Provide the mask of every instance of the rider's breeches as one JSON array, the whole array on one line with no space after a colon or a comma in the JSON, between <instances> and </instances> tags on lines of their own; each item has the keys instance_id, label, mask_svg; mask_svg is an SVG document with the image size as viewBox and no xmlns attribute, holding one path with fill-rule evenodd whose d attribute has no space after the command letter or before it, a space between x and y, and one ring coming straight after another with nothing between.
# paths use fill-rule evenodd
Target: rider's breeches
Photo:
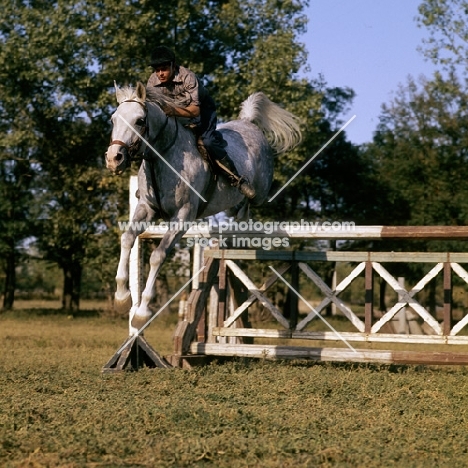
<instances>
[{"instance_id":1,"label":"rider's breeches","mask_svg":"<svg viewBox=\"0 0 468 468\"><path fill-rule=\"evenodd\" d=\"M201 138L205 147L213 159L217 160L221 160L227 157L227 153L225 149L227 145L219 131L215 130L211 130L201 135Z\"/></svg>"},{"instance_id":2,"label":"rider's breeches","mask_svg":"<svg viewBox=\"0 0 468 468\"><path fill-rule=\"evenodd\" d=\"M207 97L201 106L200 125L197 131L205 147L213 159L218 160L224 159L227 155L226 148L227 144L223 138L221 133L216 129L217 123L216 107L214 102L211 97Z\"/></svg>"}]
</instances>

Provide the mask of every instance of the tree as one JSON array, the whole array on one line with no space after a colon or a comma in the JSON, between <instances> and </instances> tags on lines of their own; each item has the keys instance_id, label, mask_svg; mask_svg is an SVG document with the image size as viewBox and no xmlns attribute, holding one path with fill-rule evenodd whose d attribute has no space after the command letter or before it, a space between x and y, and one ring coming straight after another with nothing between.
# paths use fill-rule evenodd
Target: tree
<instances>
[{"instance_id":1,"label":"tree","mask_svg":"<svg viewBox=\"0 0 468 468\"><path fill-rule=\"evenodd\" d=\"M405 86L401 86L393 102L383 107L381 121L372 144L366 147L367 154L377 162L379 178L387 198L385 208L386 224L403 225L466 225L468 218L468 201L466 197L468 186L467 144L468 140L468 95L454 75L444 79L437 73L433 80L422 78L417 82L410 78ZM455 242L423 242L411 241L410 249L424 251L457 251L465 249L462 244ZM396 276L405 276L409 281L420 279L425 270L421 264L402 265L393 264L391 272ZM379 242L379 248L395 251L406 248L403 242ZM435 313L436 284L434 279L429 286L429 308Z\"/></svg>"},{"instance_id":2,"label":"tree","mask_svg":"<svg viewBox=\"0 0 468 468\"><path fill-rule=\"evenodd\" d=\"M34 227L30 222L29 209L32 199L32 194L29 189L33 176L33 172L28 161L18 160L0 160L0 243L1 265L5 275L3 291L3 309L8 310L13 308L16 283L16 267L19 260L23 255L24 241L34 233Z\"/></svg>"},{"instance_id":3,"label":"tree","mask_svg":"<svg viewBox=\"0 0 468 468\"><path fill-rule=\"evenodd\" d=\"M13 306L16 283L15 270L22 253L23 242L35 231L30 215L31 202L33 198L32 184L36 168L35 155L39 141L25 98L28 93L24 78L26 74L26 64L30 65L26 45L21 43L24 33L15 22L16 16L10 3L4 13L5 15L12 14L12 18L0 20L0 153L0 251L2 255L1 267L5 275L3 291L3 307L10 310ZM23 65L17 60L21 55Z\"/></svg>"},{"instance_id":4,"label":"tree","mask_svg":"<svg viewBox=\"0 0 468 468\"><path fill-rule=\"evenodd\" d=\"M410 78L406 87L400 87L396 99L390 105L384 106L380 124L373 144L367 149L379 163L380 175L389 191L390 206L388 211L392 222L400 224L431 225L465 225L468 219L468 201L465 194L468 187L467 145L468 141L468 96L454 76L449 80L444 79L438 74L434 80L421 79L419 84Z\"/></svg>"},{"instance_id":5,"label":"tree","mask_svg":"<svg viewBox=\"0 0 468 468\"><path fill-rule=\"evenodd\" d=\"M419 7L419 15L417 19L420 27L426 27L429 31L430 37L424 41L425 45L423 49L426 56L435 63L440 65L449 70L457 69L466 73L467 70L466 65L468 57L468 1L464 0L423 0Z\"/></svg>"},{"instance_id":6,"label":"tree","mask_svg":"<svg viewBox=\"0 0 468 468\"><path fill-rule=\"evenodd\" d=\"M95 127L81 121L66 121L55 126L51 123L48 129L44 129L44 137L48 142L47 148L43 148L43 156L48 155L41 166L41 172L37 178L37 183L42 189L40 212L42 227L38 240L38 246L46 259L57 263L63 271L64 283L62 301L64 309L73 311L79 308L82 270L88 256L95 255L99 250L98 240L106 226L106 219L115 217L116 206L111 204L116 198L112 191L122 192L121 180L103 174L102 165L97 159L102 141L100 135L95 133ZM49 136L50 131L54 134Z\"/></svg>"},{"instance_id":7,"label":"tree","mask_svg":"<svg viewBox=\"0 0 468 468\"><path fill-rule=\"evenodd\" d=\"M2 116L1 125L5 149L2 154L8 168L16 161L33 168L36 176L29 184L18 178L22 190L40 204L33 207L34 214L27 220L32 227L38 219L42 227L34 230L44 256L57 262L64 271L63 306L71 311L78 308L82 266L89 240L102 224L99 218L104 201L116 186L102 177L102 155L109 124L96 111L88 85L92 73L89 60L89 39L83 33L88 23L83 5L78 6L50 1L36 2L2 2L4 15L0 23L1 53L0 90L2 98L0 109ZM17 212L26 212L26 199L11 198Z\"/></svg>"},{"instance_id":8,"label":"tree","mask_svg":"<svg viewBox=\"0 0 468 468\"><path fill-rule=\"evenodd\" d=\"M35 176L29 190L40 205L35 207L35 216L41 220L42 229L35 231L43 256L58 263L64 271L64 308L75 309L79 304L81 271L91 255L96 255L98 244L117 217L118 203L125 203L126 180L108 178L103 167L103 157L110 131L109 118L115 107L112 82L130 85L149 77L148 57L152 48L160 42L175 48L180 63L187 65L201 76L219 104L220 118L227 119L237 115L240 103L253 91L263 91L302 119L306 137L305 147L278 159L279 184L283 183L308 159L311 150L318 148L326 136L327 114L323 109L347 102L352 95L347 91L317 89L316 84L297 76L306 63L306 51L297 38L305 29L307 19L302 11L307 1L289 0L199 0L192 2L163 3L151 0L118 4L113 1L81 2L46 0L0 0L3 14L0 23L0 94L1 130L6 149L2 157L9 159L20 148ZM287 213L297 214L297 206L309 205L314 193L303 186L310 180L306 177L293 185L282 202L288 205ZM346 143L341 149L352 155L355 151ZM337 128L331 122L328 135Z\"/></svg>"}]
</instances>

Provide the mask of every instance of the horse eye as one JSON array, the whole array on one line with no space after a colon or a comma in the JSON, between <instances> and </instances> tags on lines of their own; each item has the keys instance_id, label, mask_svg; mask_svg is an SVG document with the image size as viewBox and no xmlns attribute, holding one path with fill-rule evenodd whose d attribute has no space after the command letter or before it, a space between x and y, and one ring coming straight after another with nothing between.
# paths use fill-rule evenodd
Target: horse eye
<instances>
[{"instance_id":1,"label":"horse eye","mask_svg":"<svg viewBox=\"0 0 468 468\"><path fill-rule=\"evenodd\" d=\"M145 124L145 120L142 118L141 118L137 120L136 123L137 126L144 126Z\"/></svg>"}]
</instances>

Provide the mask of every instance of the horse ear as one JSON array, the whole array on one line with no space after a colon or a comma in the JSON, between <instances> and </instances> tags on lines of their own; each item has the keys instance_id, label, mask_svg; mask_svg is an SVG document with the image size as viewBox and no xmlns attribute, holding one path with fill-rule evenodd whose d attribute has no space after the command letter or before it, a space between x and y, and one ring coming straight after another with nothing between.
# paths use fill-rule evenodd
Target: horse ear
<instances>
[{"instance_id":1,"label":"horse ear","mask_svg":"<svg viewBox=\"0 0 468 468\"><path fill-rule=\"evenodd\" d=\"M122 92L118 85L117 84L115 80L114 81L114 88L115 88L117 103L118 101L119 105L122 99Z\"/></svg>"},{"instance_id":2,"label":"horse ear","mask_svg":"<svg viewBox=\"0 0 468 468\"><path fill-rule=\"evenodd\" d=\"M139 98L143 101L147 100L146 99L146 89L144 85L140 82L138 82L137 85L136 90L138 98Z\"/></svg>"}]
</instances>

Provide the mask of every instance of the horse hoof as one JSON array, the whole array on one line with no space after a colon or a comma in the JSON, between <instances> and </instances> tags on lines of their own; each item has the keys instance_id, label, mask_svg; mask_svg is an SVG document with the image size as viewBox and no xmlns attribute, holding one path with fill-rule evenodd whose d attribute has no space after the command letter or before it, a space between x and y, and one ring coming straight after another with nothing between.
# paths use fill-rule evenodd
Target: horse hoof
<instances>
[{"instance_id":1,"label":"horse hoof","mask_svg":"<svg viewBox=\"0 0 468 468\"><path fill-rule=\"evenodd\" d=\"M114 303L114 307L118 314L125 315L123 314L128 314L130 310L132 305L132 301L131 294L132 293L128 292L121 297L119 297L116 293Z\"/></svg>"},{"instance_id":2,"label":"horse hoof","mask_svg":"<svg viewBox=\"0 0 468 468\"><path fill-rule=\"evenodd\" d=\"M152 314L140 316L140 315L135 314L132 319L131 322L131 327L135 328L135 329L139 330L151 319L152 315Z\"/></svg>"}]
</instances>

